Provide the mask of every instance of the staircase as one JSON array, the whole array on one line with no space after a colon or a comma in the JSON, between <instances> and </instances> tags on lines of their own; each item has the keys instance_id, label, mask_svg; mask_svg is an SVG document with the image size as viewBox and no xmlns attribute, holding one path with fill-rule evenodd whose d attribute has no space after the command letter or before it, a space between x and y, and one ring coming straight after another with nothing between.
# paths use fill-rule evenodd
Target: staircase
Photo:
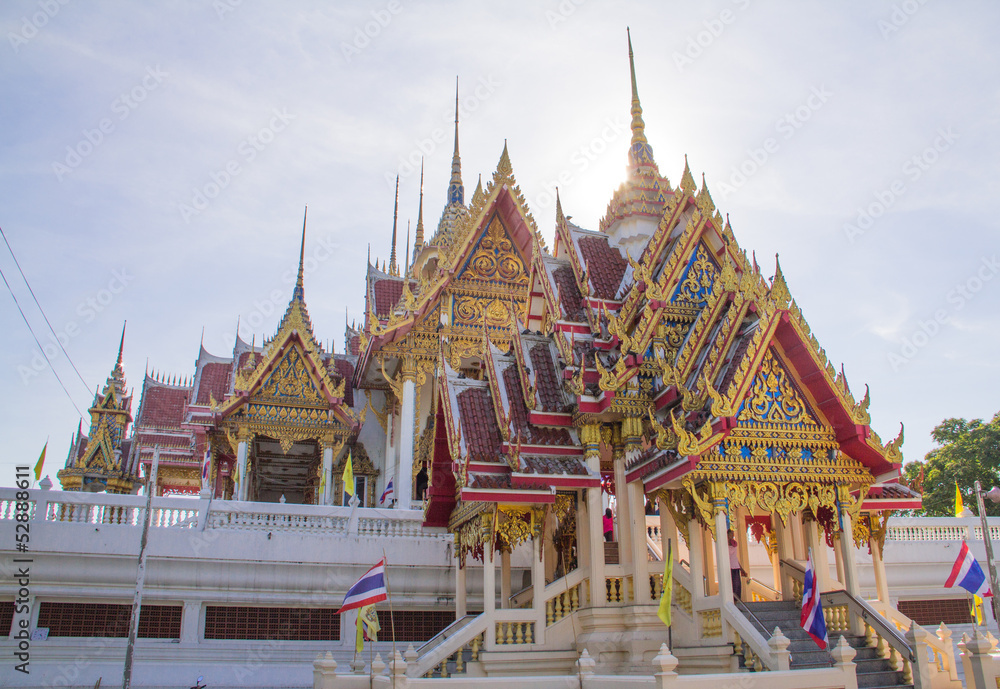
<instances>
[{"instance_id":1,"label":"staircase","mask_svg":"<svg viewBox=\"0 0 1000 689\"><path fill-rule=\"evenodd\" d=\"M822 668L832 666L834 661L828 650L820 650L815 642L800 626L801 607L793 601L770 601L748 603L738 602L737 607L765 638L769 638L777 626L791 642L788 649L791 654L790 669ZM859 689L870 689L907 688L913 686L904 683L903 672L893 670L889 662L878 655L876 649L868 647L863 636L843 635L856 652L854 660ZM839 644L839 635L831 635L829 649Z\"/></svg>"}]
</instances>

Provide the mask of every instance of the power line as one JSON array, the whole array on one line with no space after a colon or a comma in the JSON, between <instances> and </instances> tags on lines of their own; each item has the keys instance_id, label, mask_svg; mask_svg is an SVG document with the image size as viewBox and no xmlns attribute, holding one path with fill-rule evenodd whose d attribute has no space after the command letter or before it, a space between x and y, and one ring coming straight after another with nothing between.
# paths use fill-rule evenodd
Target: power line
<instances>
[{"instance_id":1,"label":"power line","mask_svg":"<svg viewBox=\"0 0 1000 689\"><path fill-rule=\"evenodd\" d=\"M18 302L16 297L1 269L0 270L0 278L2 278L21 316L44 358L45 356L44 350L33 330ZM53 367L50 365L48 367L56 378L65 393L81 417L84 415L74 401L60 377Z\"/></svg>"},{"instance_id":2,"label":"power line","mask_svg":"<svg viewBox=\"0 0 1000 689\"><path fill-rule=\"evenodd\" d=\"M80 373L59 338L46 315L20 265L1 227L0 228L0 237L2 237L21 275L23 280L50 330L56 343L60 348L80 380L83 383L89 394L91 388Z\"/></svg>"}]
</instances>

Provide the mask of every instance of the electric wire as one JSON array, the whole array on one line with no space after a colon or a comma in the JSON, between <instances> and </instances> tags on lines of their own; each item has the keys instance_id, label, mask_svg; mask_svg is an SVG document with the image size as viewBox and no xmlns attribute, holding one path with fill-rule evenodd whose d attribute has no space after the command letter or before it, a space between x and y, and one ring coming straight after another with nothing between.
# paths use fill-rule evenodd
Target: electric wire
<instances>
[{"instance_id":1,"label":"electric wire","mask_svg":"<svg viewBox=\"0 0 1000 689\"><path fill-rule=\"evenodd\" d=\"M44 350L40 342L35 334L6 278L0 268L0 278L2 278L19 312L41 353L44 359L45 357ZM52 372L55 377L68 398L81 417L83 416L82 412L73 399L60 377L53 367L50 364L48 367Z\"/></svg>"},{"instance_id":2,"label":"electric wire","mask_svg":"<svg viewBox=\"0 0 1000 689\"><path fill-rule=\"evenodd\" d=\"M2 237L13 259L15 264L37 307L50 330L56 343L60 348L89 394L91 389L79 371L54 330L35 294L28 280L20 266L15 254L1 227L0 228L0 237Z\"/></svg>"}]
</instances>

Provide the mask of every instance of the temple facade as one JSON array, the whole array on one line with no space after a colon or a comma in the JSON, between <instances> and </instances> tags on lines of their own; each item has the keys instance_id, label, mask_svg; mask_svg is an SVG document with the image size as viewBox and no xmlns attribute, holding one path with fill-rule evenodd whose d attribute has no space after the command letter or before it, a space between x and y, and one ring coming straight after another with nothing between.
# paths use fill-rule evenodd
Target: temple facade
<instances>
[{"instance_id":1,"label":"temple facade","mask_svg":"<svg viewBox=\"0 0 1000 689\"><path fill-rule=\"evenodd\" d=\"M957 686L944 665L929 669L914 644L928 644L946 661L951 651L894 608L881 557L892 511L920 507L920 496L900 482L902 433L886 443L870 426L868 389L859 399L819 345L775 260L772 279L765 278L686 161L677 185L662 174L648 143L630 43L631 133L625 179L594 230L570 222L557 196L554 245L547 246L518 186L506 143L492 176L465 201L456 117L452 171L438 227L425 237L422 184L415 237L397 261L395 217L389 263L367 265L364 321L346 327L344 353L328 351L316 340L306 306L302 264L307 234L303 224L297 283L276 333L259 345L236 338L231 356L216 356L201 348L187 379L146 373L133 424L120 356L107 384L95 399L89 436L78 430L60 478L63 490L134 494L157 462L156 495L201 494L208 526L236 525L235 512L270 514L274 504L295 505L296 513L346 518L342 538L360 537L355 514L416 515L422 536L448 545L443 565L409 552L413 566L445 567L447 581L426 572L409 593L401 574L389 574L414 612L447 610L453 622L407 656L407 675L570 673L588 666L607 673L648 674L669 634L657 615L666 557L673 559L671 649L682 672L788 671L839 664L846 656L818 650L793 629L809 559L828 605L828 625L859 653L858 672L883 685ZM342 479L351 461L357 498L349 501ZM186 622L187 641L197 641L206 619L201 607L201 622ZM763 548L768 567L750 566L750 554ZM868 572L863 586L857 557L863 551Z\"/></svg>"}]
</instances>

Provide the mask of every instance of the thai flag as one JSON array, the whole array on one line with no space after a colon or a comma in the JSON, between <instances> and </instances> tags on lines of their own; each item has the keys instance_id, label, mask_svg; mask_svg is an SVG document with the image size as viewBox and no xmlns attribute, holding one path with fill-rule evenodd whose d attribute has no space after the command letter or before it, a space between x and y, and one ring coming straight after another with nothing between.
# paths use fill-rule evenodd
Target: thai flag
<instances>
[{"instance_id":1,"label":"thai flag","mask_svg":"<svg viewBox=\"0 0 1000 689\"><path fill-rule=\"evenodd\" d=\"M393 481L391 477L383 492L380 499L379 504L385 504L387 497L394 495Z\"/></svg>"},{"instance_id":2,"label":"thai flag","mask_svg":"<svg viewBox=\"0 0 1000 689\"><path fill-rule=\"evenodd\" d=\"M967 543L963 541L962 545L949 577L944 586L950 588L957 585L973 594L983 597L989 597L993 595L983 570L974 557L969 548Z\"/></svg>"},{"instance_id":3,"label":"thai flag","mask_svg":"<svg viewBox=\"0 0 1000 689\"><path fill-rule=\"evenodd\" d=\"M207 484L209 476L211 460L211 454L210 450L206 450L204 457L202 471L202 482L203 486Z\"/></svg>"},{"instance_id":4,"label":"thai flag","mask_svg":"<svg viewBox=\"0 0 1000 689\"><path fill-rule=\"evenodd\" d=\"M382 601L387 600L388 594L385 577L385 561L382 560L370 569L348 590L341 608L337 614L353 609L362 607Z\"/></svg>"},{"instance_id":5,"label":"thai flag","mask_svg":"<svg viewBox=\"0 0 1000 689\"><path fill-rule=\"evenodd\" d=\"M828 636L820 596L816 582L812 559L811 548L805 576L800 623L802 627L814 640L821 649L826 649L828 645Z\"/></svg>"}]
</instances>

